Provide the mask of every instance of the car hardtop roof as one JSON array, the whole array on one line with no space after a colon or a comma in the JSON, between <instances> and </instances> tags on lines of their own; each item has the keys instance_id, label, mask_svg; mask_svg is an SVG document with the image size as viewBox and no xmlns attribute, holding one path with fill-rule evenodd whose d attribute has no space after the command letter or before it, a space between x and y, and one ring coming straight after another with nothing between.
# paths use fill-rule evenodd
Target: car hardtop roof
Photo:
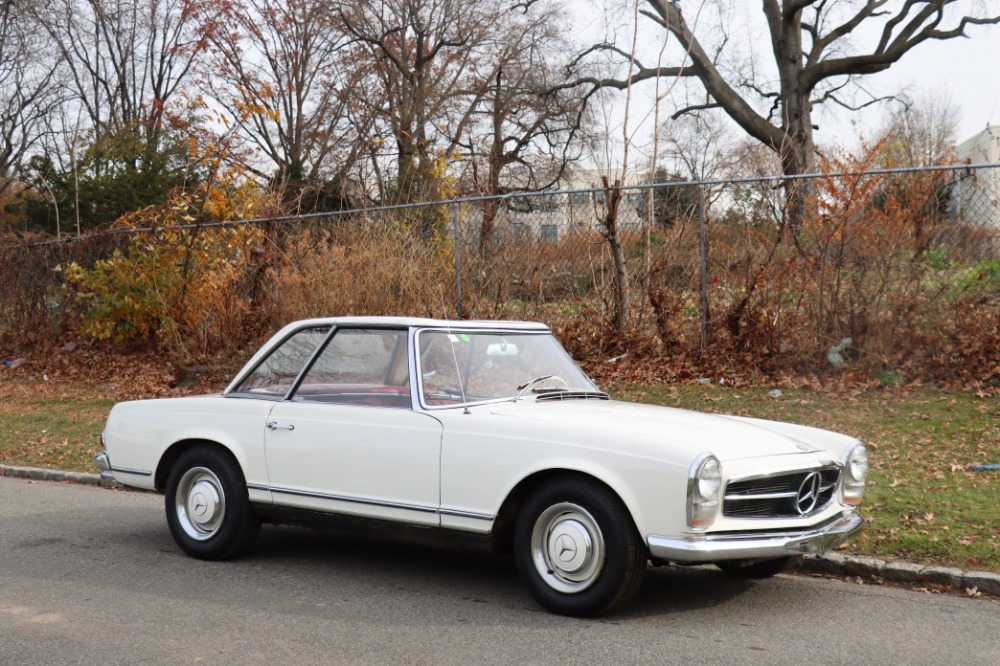
<instances>
[{"instance_id":1,"label":"car hardtop roof","mask_svg":"<svg viewBox=\"0 0 1000 666\"><path fill-rule=\"evenodd\" d=\"M225 391L225 395L234 390L250 370L254 367L280 343L298 330L314 326L382 327L437 329L501 331L550 332L549 328L542 323L515 321L460 320L445 320L411 317L358 316L307 319L291 322L278 331L254 354L237 374Z\"/></svg>"},{"instance_id":2,"label":"car hardtop roof","mask_svg":"<svg viewBox=\"0 0 1000 666\"><path fill-rule=\"evenodd\" d=\"M504 330L549 331L549 326L536 322L499 320L450 320L414 317L368 316L347 316L343 317L319 318L296 321L285 327L285 329L319 325L328 325L358 327L370 326L377 327L409 327L424 328Z\"/></svg>"}]
</instances>

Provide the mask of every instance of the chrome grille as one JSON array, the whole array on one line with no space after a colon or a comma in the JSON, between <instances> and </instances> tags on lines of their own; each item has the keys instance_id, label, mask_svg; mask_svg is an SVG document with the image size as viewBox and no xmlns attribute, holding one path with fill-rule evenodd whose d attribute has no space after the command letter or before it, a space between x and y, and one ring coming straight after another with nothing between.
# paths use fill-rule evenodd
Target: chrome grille
<instances>
[{"instance_id":1,"label":"chrome grille","mask_svg":"<svg viewBox=\"0 0 1000 666\"><path fill-rule=\"evenodd\" d=\"M737 479L727 484L724 500L723 513L725 517L742 518L794 518L815 515L827 507L834 499L841 472L840 467L826 467L757 477Z\"/></svg>"}]
</instances>

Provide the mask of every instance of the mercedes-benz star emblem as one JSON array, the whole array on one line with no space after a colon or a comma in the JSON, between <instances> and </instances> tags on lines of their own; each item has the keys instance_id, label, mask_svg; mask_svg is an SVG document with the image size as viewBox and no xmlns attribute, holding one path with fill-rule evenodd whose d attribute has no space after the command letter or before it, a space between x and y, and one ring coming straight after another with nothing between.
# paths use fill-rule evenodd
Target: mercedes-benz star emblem
<instances>
[{"instance_id":1,"label":"mercedes-benz star emblem","mask_svg":"<svg viewBox=\"0 0 1000 666\"><path fill-rule=\"evenodd\" d=\"M816 508L820 498L821 486L821 475L817 472L812 472L806 476L801 484L796 497L796 508L801 516L809 515Z\"/></svg>"},{"instance_id":2,"label":"mercedes-benz star emblem","mask_svg":"<svg viewBox=\"0 0 1000 666\"><path fill-rule=\"evenodd\" d=\"M560 560L565 562L571 560L576 555L576 545L570 537L564 534L558 538L556 544L558 552L557 556Z\"/></svg>"}]
</instances>

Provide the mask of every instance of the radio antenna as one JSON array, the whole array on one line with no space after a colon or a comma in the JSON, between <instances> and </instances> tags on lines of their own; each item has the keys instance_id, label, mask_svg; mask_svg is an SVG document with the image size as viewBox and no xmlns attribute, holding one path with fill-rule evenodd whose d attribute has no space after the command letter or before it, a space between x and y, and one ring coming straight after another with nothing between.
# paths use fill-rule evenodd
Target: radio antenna
<instances>
[{"instance_id":1,"label":"radio antenna","mask_svg":"<svg viewBox=\"0 0 1000 666\"><path fill-rule=\"evenodd\" d=\"M460 394L462 399L464 409L463 414L471 414L466 396L465 384L457 357L457 353L455 347L455 343L459 340L452 331L451 322L448 318L443 291L443 285L439 284L439 290L443 314L446 321L446 329L448 338L450 345L458 381ZM472 350L466 349L467 354Z\"/></svg>"}]
</instances>

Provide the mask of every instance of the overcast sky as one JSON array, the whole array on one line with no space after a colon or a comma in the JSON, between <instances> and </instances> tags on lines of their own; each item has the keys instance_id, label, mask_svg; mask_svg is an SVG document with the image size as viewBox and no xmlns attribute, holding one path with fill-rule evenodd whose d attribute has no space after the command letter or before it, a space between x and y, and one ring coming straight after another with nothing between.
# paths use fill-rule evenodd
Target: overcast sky
<instances>
[{"instance_id":1,"label":"overcast sky","mask_svg":"<svg viewBox=\"0 0 1000 666\"><path fill-rule=\"evenodd\" d=\"M960 110L957 139L961 142L991 125L1000 124L1000 26L978 29L971 39L959 39L924 45L913 52L894 69L873 78L881 87L910 86L919 90L935 91L942 90L947 92Z\"/></svg>"},{"instance_id":2,"label":"overcast sky","mask_svg":"<svg viewBox=\"0 0 1000 666\"><path fill-rule=\"evenodd\" d=\"M1000 125L1000 25L969 28L970 37L936 42L925 42L908 53L901 61L885 72L863 78L864 84L880 94L892 94L899 91L907 91L918 98L923 94L947 94L960 111L956 140L960 143L991 125ZM821 139L826 139L831 132L849 132L854 127L866 133L876 132L886 110L862 111L860 114L840 113L834 128L820 129Z\"/></svg>"}]
</instances>

